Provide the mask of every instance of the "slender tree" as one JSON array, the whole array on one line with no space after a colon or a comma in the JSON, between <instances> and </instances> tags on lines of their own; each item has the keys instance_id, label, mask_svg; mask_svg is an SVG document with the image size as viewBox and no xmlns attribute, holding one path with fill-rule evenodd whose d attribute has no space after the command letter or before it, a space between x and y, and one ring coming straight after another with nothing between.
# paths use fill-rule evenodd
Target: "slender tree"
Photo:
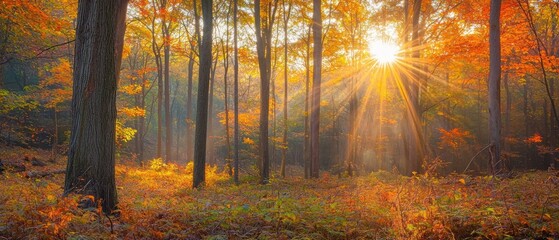
<instances>
[{"instance_id":1,"label":"slender tree","mask_svg":"<svg viewBox=\"0 0 559 240\"><path fill-rule=\"evenodd\" d=\"M234 0L233 16L234 22L234 34L233 38L234 44L234 143L235 147L234 160L234 182L239 185L239 151L240 145L239 141L240 137L239 124L239 109L238 105L239 97L239 93L238 84L239 86L238 77L239 66L238 61L238 0Z\"/></svg>"},{"instance_id":2,"label":"slender tree","mask_svg":"<svg viewBox=\"0 0 559 240\"><path fill-rule=\"evenodd\" d=\"M288 127L288 101L287 103L288 97L288 24L291 12L292 4L291 0L286 8L286 0L283 0L283 8L284 12L283 16L284 24L283 28L284 34L284 107L283 105L284 117L283 140L282 155L280 171L280 175L285 178L286 157L288 145L287 139Z\"/></svg>"},{"instance_id":3,"label":"slender tree","mask_svg":"<svg viewBox=\"0 0 559 240\"><path fill-rule=\"evenodd\" d=\"M490 17L490 34L489 38L490 54L490 68L488 85L489 91L488 95L489 111L490 150L491 154L490 164L492 173L495 173L496 169L499 169L500 163L500 156L501 148L500 144L501 132L501 119L500 96L501 64L500 28L500 22L501 0L491 0Z\"/></svg>"},{"instance_id":4,"label":"slender tree","mask_svg":"<svg viewBox=\"0 0 559 240\"><path fill-rule=\"evenodd\" d=\"M155 60L157 69L157 122L156 153L156 157L158 158L162 157L163 128L163 92L164 88L163 83L163 65L161 57L161 46L157 43L156 32L156 18L157 18L155 13L158 9L154 1L152 4L152 10L154 11L154 15L151 21L151 28L150 28L152 40L152 51L154 55Z\"/></svg>"},{"instance_id":5,"label":"slender tree","mask_svg":"<svg viewBox=\"0 0 559 240\"><path fill-rule=\"evenodd\" d=\"M421 71L420 72L421 65L419 64L420 60L420 51L419 47L420 43L420 26L419 22L421 11L422 0L414 0L413 3L412 28L411 57L414 61L412 65L412 79L408 81L409 87L408 95L410 100L408 111L408 123L411 125L408 133L408 159L409 169L412 172L420 172L424 155L423 138L421 121L420 98L420 93L423 81Z\"/></svg>"},{"instance_id":6,"label":"slender tree","mask_svg":"<svg viewBox=\"0 0 559 240\"><path fill-rule=\"evenodd\" d=\"M259 128L260 142L260 161L259 165L260 173L260 184L267 184L269 180L269 170L270 166L269 151L269 141L268 137L269 121L269 108L271 65L271 56L272 34L273 27L278 0L272 0L266 1L266 13L264 18L261 17L261 0L254 0L254 9L255 27L257 47L258 62L260 75L260 93L261 97L260 106L260 124Z\"/></svg>"},{"instance_id":7,"label":"slender tree","mask_svg":"<svg viewBox=\"0 0 559 240\"><path fill-rule=\"evenodd\" d=\"M229 5L228 8L226 20L226 37L225 41L222 41L223 55L224 77L224 92L225 120L226 142L227 149L226 160L226 164L229 175L231 176L233 175L233 171L231 162L232 158L231 153L230 128L229 115L229 100L228 83L229 61L230 60L229 39L230 35L229 18L231 10L231 5Z\"/></svg>"},{"instance_id":8,"label":"slender tree","mask_svg":"<svg viewBox=\"0 0 559 240\"><path fill-rule=\"evenodd\" d=\"M322 53L322 28L321 5L321 0L313 0L313 37L314 41L313 58L313 82L311 96L311 107L310 130L310 158L311 162L310 173L311 178L319 178L319 140L320 118L320 105L321 83Z\"/></svg>"},{"instance_id":9,"label":"slender tree","mask_svg":"<svg viewBox=\"0 0 559 240\"><path fill-rule=\"evenodd\" d=\"M109 213L116 209L117 201L117 194L115 180L115 138L116 116L116 92L123 47L126 13L128 0L79 0L78 7L74 62L72 108L73 116L64 190L65 195L74 192L78 192L93 195L96 201L100 201L104 212Z\"/></svg>"},{"instance_id":10,"label":"slender tree","mask_svg":"<svg viewBox=\"0 0 559 240\"><path fill-rule=\"evenodd\" d=\"M308 27L307 35L305 43L306 47L305 56L305 103L304 126L304 136L303 157L305 173L305 178L310 178L310 168L311 164L310 161L310 127L309 128L310 98L310 60L311 32L312 24L309 24Z\"/></svg>"},{"instance_id":11,"label":"slender tree","mask_svg":"<svg viewBox=\"0 0 559 240\"><path fill-rule=\"evenodd\" d=\"M193 187L197 188L203 185L205 181L206 145L207 133L208 102L209 96L209 85L212 60L212 31L213 27L212 0L206 0L202 2L203 31L202 42L199 48L200 55L198 92L197 107L195 138Z\"/></svg>"},{"instance_id":12,"label":"slender tree","mask_svg":"<svg viewBox=\"0 0 559 240\"><path fill-rule=\"evenodd\" d=\"M163 75L164 93L164 102L165 136L165 157L164 159L166 162L171 161L172 157L171 151L172 141L172 127L171 122L172 119L170 105L170 81L169 77L170 53L170 33L169 31L170 19L168 19L167 14L163 14L161 23L162 27L162 34L164 39L163 43L164 55ZM168 12L167 5L167 0L162 0L160 8L161 11Z\"/></svg>"},{"instance_id":13,"label":"slender tree","mask_svg":"<svg viewBox=\"0 0 559 240\"><path fill-rule=\"evenodd\" d=\"M192 108L192 98L193 82L194 60L194 51L195 47L192 39L190 42L190 48L188 66L187 85L188 89L187 89L186 112L186 130L185 128L186 134L186 160L187 162L191 160L192 152L192 128L193 123L192 114L193 109Z\"/></svg>"}]
</instances>

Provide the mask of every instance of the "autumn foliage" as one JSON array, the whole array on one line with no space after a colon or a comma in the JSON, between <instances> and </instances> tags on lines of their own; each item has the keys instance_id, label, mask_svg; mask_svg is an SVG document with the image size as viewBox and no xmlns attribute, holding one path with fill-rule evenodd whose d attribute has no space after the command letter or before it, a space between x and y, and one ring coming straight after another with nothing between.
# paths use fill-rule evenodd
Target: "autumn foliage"
<instances>
[{"instance_id":1,"label":"autumn foliage","mask_svg":"<svg viewBox=\"0 0 559 240\"><path fill-rule=\"evenodd\" d=\"M317 239L454 239L475 238L499 239L508 238L553 238L559 236L559 212L554 206L559 204L559 171L519 173L504 179L480 176L452 175L445 177L435 177L431 175L418 175L407 177L383 171L356 178L340 178L324 173L319 180L305 180L299 177L272 180L269 186L256 186L250 183L256 179L248 176L243 178L241 185L235 186L226 174L213 167L208 168L207 187L203 190L190 189L192 165L182 166L164 163L160 160L154 160L144 168L118 165L116 175L119 192L119 217L105 216L95 206L83 209L76 205L84 196L72 195L65 198L61 197L63 176L59 175L42 178L27 178L21 173L8 173L0 176L1 185L0 236L17 239L26 238L87 238L192 239L215 238L243 239L252 238L290 239L295 237ZM17 149L4 149L1 154L11 159L19 156L14 153L40 154L40 152ZM57 168L61 165L50 165L43 168Z\"/></svg>"}]
</instances>

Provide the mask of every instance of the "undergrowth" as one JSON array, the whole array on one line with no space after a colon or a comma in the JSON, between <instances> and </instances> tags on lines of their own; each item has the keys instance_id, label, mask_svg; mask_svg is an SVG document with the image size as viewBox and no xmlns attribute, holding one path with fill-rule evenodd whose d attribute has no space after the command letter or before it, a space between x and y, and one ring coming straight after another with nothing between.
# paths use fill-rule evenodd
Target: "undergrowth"
<instances>
[{"instance_id":1,"label":"undergrowth","mask_svg":"<svg viewBox=\"0 0 559 240\"><path fill-rule=\"evenodd\" d=\"M207 184L203 190L191 190L192 165L180 166L154 161L145 168L118 165L116 169L120 214L119 218L104 216L99 209L79 209L76 204L82 196L62 197L63 174L35 179L26 178L23 173L5 173L0 176L0 238L15 239L517 239L521 238L554 239L559 238L559 180L557 171L526 172L510 179L496 179L480 176L452 175L442 178L425 174L405 177L386 172L374 172L367 176L352 178L338 178L325 173L318 180L306 180L298 177L274 178L269 185L258 185L248 177L238 186L233 184L228 175L211 166L207 173Z\"/></svg>"}]
</instances>

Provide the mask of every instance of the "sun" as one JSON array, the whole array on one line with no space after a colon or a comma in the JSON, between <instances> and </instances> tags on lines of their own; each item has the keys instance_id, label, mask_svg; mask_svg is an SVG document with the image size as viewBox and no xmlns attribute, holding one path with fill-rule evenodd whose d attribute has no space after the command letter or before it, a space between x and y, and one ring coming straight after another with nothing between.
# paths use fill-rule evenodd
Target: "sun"
<instances>
[{"instance_id":1,"label":"sun","mask_svg":"<svg viewBox=\"0 0 559 240\"><path fill-rule=\"evenodd\" d=\"M373 58L380 64L384 65L393 63L398 59L398 55L400 51L400 48L395 44L389 42L377 40L374 40L369 42L369 50Z\"/></svg>"}]
</instances>

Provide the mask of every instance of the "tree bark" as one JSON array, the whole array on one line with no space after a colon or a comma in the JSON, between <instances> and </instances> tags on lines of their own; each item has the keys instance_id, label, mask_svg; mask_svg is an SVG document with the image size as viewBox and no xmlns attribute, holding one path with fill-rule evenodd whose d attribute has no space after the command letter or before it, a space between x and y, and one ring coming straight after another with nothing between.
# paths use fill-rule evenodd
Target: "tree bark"
<instances>
[{"instance_id":1,"label":"tree bark","mask_svg":"<svg viewBox=\"0 0 559 240\"><path fill-rule=\"evenodd\" d=\"M59 138L58 125L58 115L56 106L52 108L53 112L53 119L54 127L52 144L51 149L51 160L55 162L56 162L57 158L57 149Z\"/></svg>"},{"instance_id":2,"label":"tree bark","mask_svg":"<svg viewBox=\"0 0 559 240\"><path fill-rule=\"evenodd\" d=\"M74 61L72 109L73 116L64 190L65 195L75 192L93 195L96 201L100 201L104 212L110 214L117 206L117 194L115 180L115 136L116 114L116 92L122 53L122 45L124 37L127 0L79 0L78 5L75 52Z\"/></svg>"},{"instance_id":3,"label":"tree bark","mask_svg":"<svg viewBox=\"0 0 559 240\"><path fill-rule=\"evenodd\" d=\"M193 187L197 188L203 185L205 181L206 146L207 134L208 101L209 96L209 84L212 59L212 31L213 27L212 0L202 1L203 25L203 36L202 43L199 50L200 55L199 74L197 109L197 121L195 135L194 169Z\"/></svg>"},{"instance_id":4,"label":"tree bark","mask_svg":"<svg viewBox=\"0 0 559 240\"><path fill-rule=\"evenodd\" d=\"M408 123L411 124L408 143L409 144L408 159L411 172L421 172L421 166L424 156L423 137L421 121L420 98L420 93L423 82L423 77L420 70L420 52L419 47L420 43L419 34L419 22L421 11L422 0L414 0L413 6L412 27L412 50L411 56L414 61L412 72L414 78L408 82L410 91L409 92L410 103L411 108L407 110L409 114L408 119Z\"/></svg>"},{"instance_id":5,"label":"tree bark","mask_svg":"<svg viewBox=\"0 0 559 240\"><path fill-rule=\"evenodd\" d=\"M151 31L152 39L152 50L155 59L157 70L157 128L156 153L155 158L162 158L162 144L163 134L162 136L163 126L162 122L163 114L163 89L164 91L163 82L163 73L160 48L157 43L155 29L155 23L156 17L154 16L151 23L152 27ZM154 2L153 9L154 11L158 11L157 10Z\"/></svg>"},{"instance_id":6,"label":"tree bark","mask_svg":"<svg viewBox=\"0 0 559 240\"><path fill-rule=\"evenodd\" d=\"M288 24L291 12L292 3L290 2L287 10L285 4L286 0L283 1L284 17L284 28L283 26L284 34L284 104L283 108L284 114L283 142L282 151L282 156L280 170L280 175L285 178L286 157L288 145L287 139L288 127L288 31Z\"/></svg>"},{"instance_id":7,"label":"tree bark","mask_svg":"<svg viewBox=\"0 0 559 240\"><path fill-rule=\"evenodd\" d=\"M259 62L261 84L260 91L261 96L260 107L260 124L259 128L260 142L260 162L259 166L260 172L260 182L263 184L267 183L269 176L269 157L268 134L268 125L269 103L269 83L269 79L266 65L269 64L265 55L265 40L262 35L260 11L260 0L255 0L255 26L257 37L257 51Z\"/></svg>"},{"instance_id":8,"label":"tree bark","mask_svg":"<svg viewBox=\"0 0 559 240\"><path fill-rule=\"evenodd\" d=\"M164 161L167 162L172 161L172 154L171 150L172 142L172 126L171 122L172 118L170 106L170 81L169 77L170 53L170 39L169 26L165 15L162 20L162 32L164 40L164 78L164 108L165 116L164 114L165 122L165 156ZM167 10L167 0L161 0L161 9Z\"/></svg>"},{"instance_id":9,"label":"tree bark","mask_svg":"<svg viewBox=\"0 0 559 240\"><path fill-rule=\"evenodd\" d=\"M261 99L260 104L260 124L259 128L260 142L260 161L259 165L260 175L260 184L267 184L269 180L269 170L270 166L269 151L269 141L268 137L269 121L269 108L270 86L271 60L271 44L273 26L278 0L273 0L273 8L271 2L268 4L266 17L262 24L260 0L255 0L254 5L255 29L256 33L257 51L261 83L260 90Z\"/></svg>"},{"instance_id":10,"label":"tree bark","mask_svg":"<svg viewBox=\"0 0 559 240\"><path fill-rule=\"evenodd\" d=\"M304 138L303 155L305 174L305 178L310 178L310 165L311 167L310 158L310 134L309 130L310 130L309 124L310 108L310 53L311 37L311 32L312 24L309 24L307 35L306 48L305 69L306 67L305 90L305 105L304 128Z\"/></svg>"},{"instance_id":11,"label":"tree bark","mask_svg":"<svg viewBox=\"0 0 559 240\"><path fill-rule=\"evenodd\" d=\"M238 77L239 66L238 61L238 0L234 0L234 10L233 14L234 22L234 79L234 143L235 147L234 160L234 180L235 184L239 185L239 157L240 140L239 122L238 124L239 118L239 108L238 104L239 100Z\"/></svg>"},{"instance_id":12,"label":"tree bark","mask_svg":"<svg viewBox=\"0 0 559 240\"><path fill-rule=\"evenodd\" d=\"M187 162L191 160L192 150L192 127L193 123L192 116L192 97L193 81L194 59L194 47L191 43L191 49L189 55L187 85L188 89L187 90L186 113L186 130L185 128L186 134L186 160Z\"/></svg>"},{"instance_id":13,"label":"tree bark","mask_svg":"<svg viewBox=\"0 0 559 240\"><path fill-rule=\"evenodd\" d=\"M503 145L503 149L506 151L510 151L510 147L506 139L507 138L509 137L510 133L510 128L512 105L512 94L510 89L509 80L509 75L506 71L504 74L504 79L505 99L505 113L504 134L503 142L502 140Z\"/></svg>"},{"instance_id":14,"label":"tree bark","mask_svg":"<svg viewBox=\"0 0 559 240\"><path fill-rule=\"evenodd\" d=\"M226 24L226 40L223 44L223 52L224 60L223 58L224 70L224 98L225 122L226 140L227 152L226 157L226 161L225 161L229 176L233 176L233 171L231 162L232 158L231 153L232 148L231 147L230 136L229 107L228 77L229 63L229 20L230 6L228 9Z\"/></svg>"},{"instance_id":15,"label":"tree bark","mask_svg":"<svg viewBox=\"0 0 559 240\"><path fill-rule=\"evenodd\" d=\"M490 19L490 36L489 40L490 52L490 68L488 84L489 92L488 94L489 112L490 152L491 152L490 166L493 174L495 174L496 170L500 170L500 157L501 147L500 143L501 135L501 120L500 97L501 63L500 29L500 19L501 0L491 0Z\"/></svg>"},{"instance_id":16,"label":"tree bark","mask_svg":"<svg viewBox=\"0 0 559 240\"><path fill-rule=\"evenodd\" d=\"M213 130L213 119L214 119L213 115L214 103L213 105L214 97L214 93L215 75L217 67L217 63L219 55L219 50L217 50L215 56L212 61L212 66L210 72L210 77L209 96L207 125L208 131L207 141L206 158L208 159L207 163L210 165L216 165L215 157L214 155L215 151L214 147ZM216 48L219 49L219 47Z\"/></svg>"},{"instance_id":17,"label":"tree bark","mask_svg":"<svg viewBox=\"0 0 559 240\"><path fill-rule=\"evenodd\" d=\"M310 140L311 178L319 178L319 141L320 119L321 76L322 58L322 28L321 5L321 0L313 0L313 36L314 40L313 59L314 66L313 67L313 83L311 97L311 108L310 131Z\"/></svg>"},{"instance_id":18,"label":"tree bark","mask_svg":"<svg viewBox=\"0 0 559 240\"><path fill-rule=\"evenodd\" d=\"M139 126L137 135L139 143L138 156L138 161L141 163L139 164L143 163L144 159L144 148L145 120L145 116L140 116L139 119ZM142 74L141 93L140 103L139 107L142 109L145 109L145 99L147 95L145 81L146 81L145 74L145 73ZM148 64L144 64L144 68L146 65Z\"/></svg>"}]
</instances>

